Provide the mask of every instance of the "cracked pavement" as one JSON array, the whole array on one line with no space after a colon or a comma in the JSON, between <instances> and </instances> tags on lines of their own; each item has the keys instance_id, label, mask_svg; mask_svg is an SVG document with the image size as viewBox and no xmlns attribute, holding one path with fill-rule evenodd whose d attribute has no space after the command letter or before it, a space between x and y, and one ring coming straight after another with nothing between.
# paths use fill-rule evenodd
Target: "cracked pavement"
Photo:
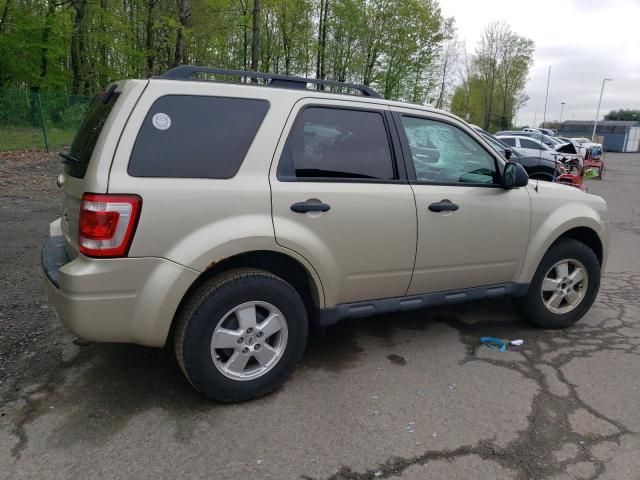
<instances>
[{"instance_id":1,"label":"cracked pavement","mask_svg":"<svg viewBox=\"0 0 640 480\"><path fill-rule=\"evenodd\" d=\"M640 479L640 214L640 154L608 154L605 179L588 181L589 190L608 200L612 224L609 262L598 298L590 312L574 327L556 332L536 329L517 317L506 299L342 322L313 337L301 365L282 389L262 399L235 405L212 404L201 399L181 374L170 349L151 349L129 345L75 345L46 304L39 271L39 248L59 207L52 180L58 167L49 160L0 158L0 185L8 185L0 195L0 231L4 245L0 265L0 478L182 478L349 479L392 478L398 480L433 478L472 479ZM501 353L479 346L478 338L489 335L509 339L524 338L524 344Z\"/></svg>"}]
</instances>

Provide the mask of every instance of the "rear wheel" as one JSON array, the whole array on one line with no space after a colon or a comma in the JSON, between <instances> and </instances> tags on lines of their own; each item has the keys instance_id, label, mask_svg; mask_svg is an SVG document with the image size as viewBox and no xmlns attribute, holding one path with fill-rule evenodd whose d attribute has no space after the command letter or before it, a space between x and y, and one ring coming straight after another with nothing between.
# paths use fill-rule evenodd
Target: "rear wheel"
<instances>
[{"instance_id":1,"label":"rear wheel","mask_svg":"<svg viewBox=\"0 0 640 480\"><path fill-rule=\"evenodd\" d=\"M308 335L307 310L300 296L292 286L280 278L265 271L244 269L230 271L206 282L192 294L179 315L175 340L175 351L182 370L194 387L209 399L226 402L248 400L269 393L283 383L290 374L303 353Z\"/></svg>"},{"instance_id":2,"label":"rear wheel","mask_svg":"<svg viewBox=\"0 0 640 480\"><path fill-rule=\"evenodd\" d=\"M522 315L536 325L543 328L562 328L570 326L579 320L589 310L598 292L600 281L600 265L595 253L586 245L576 240L567 238L557 241L548 251L543 258L535 274L526 296L514 299L514 303Z\"/></svg>"}]
</instances>

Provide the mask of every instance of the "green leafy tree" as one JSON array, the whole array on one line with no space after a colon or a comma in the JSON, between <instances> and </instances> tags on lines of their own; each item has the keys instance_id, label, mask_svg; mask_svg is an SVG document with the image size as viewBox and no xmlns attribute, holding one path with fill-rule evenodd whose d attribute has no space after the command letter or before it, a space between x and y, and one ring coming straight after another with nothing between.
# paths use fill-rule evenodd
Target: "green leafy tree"
<instances>
[{"instance_id":1,"label":"green leafy tree","mask_svg":"<svg viewBox=\"0 0 640 480\"><path fill-rule=\"evenodd\" d=\"M620 109L618 110L613 110L606 114L604 117L605 120L634 121L640 121L640 110L626 109Z\"/></svg>"}]
</instances>

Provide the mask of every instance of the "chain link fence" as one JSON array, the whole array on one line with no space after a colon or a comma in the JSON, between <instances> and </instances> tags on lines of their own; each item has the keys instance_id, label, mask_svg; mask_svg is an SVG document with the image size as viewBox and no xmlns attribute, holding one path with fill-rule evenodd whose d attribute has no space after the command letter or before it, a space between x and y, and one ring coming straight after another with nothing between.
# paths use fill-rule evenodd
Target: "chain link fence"
<instances>
[{"instance_id":1,"label":"chain link fence","mask_svg":"<svg viewBox=\"0 0 640 480\"><path fill-rule=\"evenodd\" d=\"M93 97L82 95L73 95L58 91L43 90L38 92L28 88L10 87L1 87L0 92L0 151L35 149L43 149L50 150L57 149L70 145L77 130Z\"/></svg>"}]
</instances>

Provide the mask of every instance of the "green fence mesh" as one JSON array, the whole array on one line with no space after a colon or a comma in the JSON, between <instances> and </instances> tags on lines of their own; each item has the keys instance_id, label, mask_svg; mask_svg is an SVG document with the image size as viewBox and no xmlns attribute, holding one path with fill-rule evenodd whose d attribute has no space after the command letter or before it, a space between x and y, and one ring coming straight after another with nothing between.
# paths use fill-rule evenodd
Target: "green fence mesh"
<instances>
[{"instance_id":1,"label":"green fence mesh","mask_svg":"<svg viewBox=\"0 0 640 480\"><path fill-rule=\"evenodd\" d=\"M81 95L70 95L65 92L44 90L39 92L27 88L9 87L2 87L0 91L0 151L28 149L54 149L68 146L71 142L93 97Z\"/></svg>"}]
</instances>

